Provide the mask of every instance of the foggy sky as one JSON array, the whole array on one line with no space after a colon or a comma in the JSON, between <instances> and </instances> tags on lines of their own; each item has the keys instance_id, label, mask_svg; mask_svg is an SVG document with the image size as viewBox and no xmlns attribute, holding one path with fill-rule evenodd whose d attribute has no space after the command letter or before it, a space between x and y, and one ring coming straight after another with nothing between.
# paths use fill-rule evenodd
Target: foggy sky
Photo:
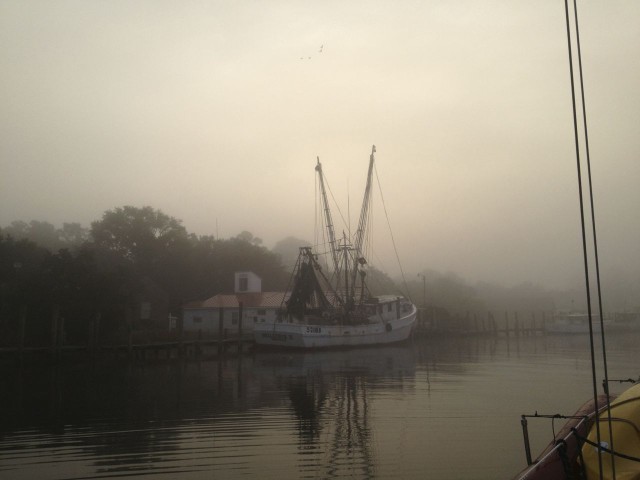
<instances>
[{"instance_id":1,"label":"foggy sky","mask_svg":"<svg viewBox=\"0 0 640 480\"><path fill-rule=\"evenodd\" d=\"M288 1L4 1L0 5L0 227L18 219L89 224L117 205L151 206L180 219L189 232L230 237L248 229L269 247L288 235L313 240L315 158L319 155L334 193L355 224L372 143L377 146L377 167L398 251L407 276L427 268L456 272L472 279L512 283L528 280L559 286L581 274L582 260L564 9L562 0L494 1L310 2ZM580 25L601 268L640 271L640 93L640 1L580 1ZM379 258L383 270L397 272L389 246L380 245ZM385 234L385 219L373 231Z\"/></svg>"}]
</instances>

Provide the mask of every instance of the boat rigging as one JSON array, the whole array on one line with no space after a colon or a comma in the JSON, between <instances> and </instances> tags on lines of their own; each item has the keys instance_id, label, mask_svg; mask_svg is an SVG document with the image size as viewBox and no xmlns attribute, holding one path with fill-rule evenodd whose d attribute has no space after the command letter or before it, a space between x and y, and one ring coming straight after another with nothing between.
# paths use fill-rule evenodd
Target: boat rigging
<instances>
[{"instance_id":1,"label":"boat rigging","mask_svg":"<svg viewBox=\"0 0 640 480\"><path fill-rule=\"evenodd\" d=\"M365 241L369 239L368 228L371 212L370 207L376 147L373 145L369 159L366 185L357 229L353 241L343 232L342 239L338 240L327 195L327 188L321 163L318 157L315 168L318 177L322 214L326 228L332 261L333 271L330 275L325 274L316 254L311 247L301 247L292 278L292 285L283 303L279 320L272 325L257 326L254 332L256 343L264 345L278 345L302 348L313 348L354 345L384 344L406 340L415 326L417 309L409 299L396 295L373 296L367 285L366 276Z\"/></svg>"}]
</instances>

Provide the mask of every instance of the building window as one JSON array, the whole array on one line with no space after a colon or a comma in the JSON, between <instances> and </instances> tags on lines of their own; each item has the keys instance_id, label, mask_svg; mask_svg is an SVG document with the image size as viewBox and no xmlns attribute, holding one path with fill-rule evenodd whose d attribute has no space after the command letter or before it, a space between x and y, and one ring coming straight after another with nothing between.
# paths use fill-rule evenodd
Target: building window
<instances>
[{"instance_id":1,"label":"building window","mask_svg":"<svg viewBox=\"0 0 640 480\"><path fill-rule=\"evenodd\" d=\"M239 316L239 312L232 312L231 318L232 322L232 325L237 325L238 323Z\"/></svg>"},{"instance_id":2,"label":"building window","mask_svg":"<svg viewBox=\"0 0 640 480\"><path fill-rule=\"evenodd\" d=\"M141 302L140 305L140 319L143 320L149 320L151 317L151 303L149 302Z\"/></svg>"},{"instance_id":3,"label":"building window","mask_svg":"<svg viewBox=\"0 0 640 480\"><path fill-rule=\"evenodd\" d=\"M202 323L203 320L201 316L194 316L193 318L193 322L194 324L198 323Z\"/></svg>"},{"instance_id":4,"label":"building window","mask_svg":"<svg viewBox=\"0 0 640 480\"><path fill-rule=\"evenodd\" d=\"M266 310L264 309L258 309L257 312L258 315L266 315Z\"/></svg>"},{"instance_id":5,"label":"building window","mask_svg":"<svg viewBox=\"0 0 640 480\"><path fill-rule=\"evenodd\" d=\"M240 276L239 279L239 291L243 292L248 290L248 280L247 276Z\"/></svg>"}]
</instances>

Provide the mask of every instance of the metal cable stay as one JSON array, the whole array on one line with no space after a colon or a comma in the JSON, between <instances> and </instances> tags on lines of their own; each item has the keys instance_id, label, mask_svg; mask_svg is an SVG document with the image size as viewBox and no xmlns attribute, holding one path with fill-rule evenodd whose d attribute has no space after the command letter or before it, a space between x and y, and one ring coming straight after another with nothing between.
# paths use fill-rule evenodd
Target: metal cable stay
<instances>
[{"instance_id":1,"label":"metal cable stay","mask_svg":"<svg viewBox=\"0 0 640 480\"><path fill-rule=\"evenodd\" d=\"M375 256L371 242L372 233L373 199L374 182L377 183L379 193L396 260L399 266L405 291L401 291L402 295L411 300L405 274L399 256L384 198L380 181L375 163L376 148L373 144L369 160L366 182L358 224L352 242L350 234L344 233L341 240L336 234L334 220L332 216L328 192L336 206L347 231L352 232L340 210L318 158L316 168L318 180L316 184L316 192L321 204L316 204L316 220L320 219L324 227L319 229L323 234L323 244L331 253L333 270L330 277L336 291L341 291L345 293L345 298L354 305L363 301L367 292L364 282L365 271L364 266L368 264L370 256Z\"/></svg>"},{"instance_id":2,"label":"metal cable stay","mask_svg":"<svg viewBox=\"0 0 640 480\"><path fill-rule=\"evenodd\" d=\"M640 458L624 454L615 450L612 423L618 421L626 421L612 416L608 384L612 382L638 382L632 379L610 380L608 374L599 262L591 168L584 82L580 43L578 13L576 0L573 0L573 19L576 38L575 45L578 69L583 132L585 145L584 145L590 215L593 255L595 269L596 287L601 337L603 370L604 378L602 383L605 394L605 404L601 406L598 399L591 291L589 279L589 258L587 244L585 202L583 190L582 163L580 155L579 126L576 95L576 82L574 76L574 61L573 56L574 48L571 36L571 25L569 9L569 1L565 0L565 12L572 105L575 150L578 186L587 311L588 315L592 383L594 410L592 415L583 416L543 415L522 415L521 419L528 465L532 465L532 461L527 428L527 418L551 418L554 437L555 433L553 423L555 419L581 419L581 423L593 417L596 433L596 442L589 440L586 436L579 433L576 426L571 427L571 433L578 441L578 452L581 462L583 475L585 475L585 466L582 460L582 445L588 444L596 448L597 453L599 478L604 478L602 453L611 454L611 472L614 480L616 479L615 458L622 458L640 463ZM561 458L565 467L565 472L570 473L566 457L566 440L559 439L551 452L557 451ZM609 444L605 445L601 439L600 416L601 411L606 411L609 437ZM639 398L633 398L626 401L635 401Z\"/></svg>"}]
</instances>

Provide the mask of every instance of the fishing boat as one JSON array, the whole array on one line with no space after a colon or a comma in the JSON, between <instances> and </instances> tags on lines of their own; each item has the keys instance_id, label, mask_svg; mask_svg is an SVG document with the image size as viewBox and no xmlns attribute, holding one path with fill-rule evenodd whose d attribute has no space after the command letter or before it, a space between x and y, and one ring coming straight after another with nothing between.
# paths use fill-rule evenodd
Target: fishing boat
<instances>
[{"instance_id":1,"label":"fishing boat","mask_svg":"<svg viewBox=\"0 0 640 480\"><path fill-rule=\"evenodd\" d=\"M390 344L406 340L411 334L416 322L417 308L410 300L401 295L372 295L367 282L366 240L370 238L368 230L375 149L374 145L370 157L364 197L357 231L352 242L346 234L338 241L335 235L330 207L327 197L324 177L319 157L316 165L323 216L328 238L327 253L331 260L333 268L329 275L328 261L323 265L319 254L311 247L305 246L300 248L291 283L276 321L272 323L255 325L254 336L257 345L302 348L324 348Z\"/></svg>"}]
</instances>

